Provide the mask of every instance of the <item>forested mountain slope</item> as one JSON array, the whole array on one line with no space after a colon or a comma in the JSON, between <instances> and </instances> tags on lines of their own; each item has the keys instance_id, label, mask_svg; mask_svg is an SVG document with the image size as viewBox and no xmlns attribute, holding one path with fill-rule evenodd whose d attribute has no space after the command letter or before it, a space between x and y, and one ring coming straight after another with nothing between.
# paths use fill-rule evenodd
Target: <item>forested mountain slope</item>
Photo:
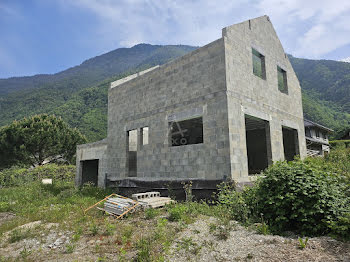
<instances>
[{"instance_id":1,"label":"forested mountain slope","mask_svg":"<svg viewBox=\"0 0 350 262\"><path fill-rule=\"evenodd\" d=\"M130 74L158 64L163 64L175 58L183 55L197 48L195 47L180 45L170 45L164 46L156 45L140 44L130 48L121 48L85 61L80 65L53 75L37 75L29 77L19 77L4 79L0 79L0 126L29 115L41 113L52 113L62 116L72 127L78 127L87 137L91 142L105 137L107 128L107 90L110 82ZM350 125L350 63L325 60L312 60L297 58L289 56L291 62L297 74L303 90L303 103L305 117L339 131Z\"/></svg>"}]
</instances>

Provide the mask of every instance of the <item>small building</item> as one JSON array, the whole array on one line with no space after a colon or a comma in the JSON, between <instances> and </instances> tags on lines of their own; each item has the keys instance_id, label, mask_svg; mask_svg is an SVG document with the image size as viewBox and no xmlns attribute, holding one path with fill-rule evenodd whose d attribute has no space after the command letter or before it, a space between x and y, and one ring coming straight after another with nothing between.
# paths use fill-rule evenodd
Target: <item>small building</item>
<instances>
[{"instance_id":1,"label":"small building","mask_svg":"<svg viewBox=\"0 0 350 262\"><path fill-rule=\"evenodd\" d=\"M350 140L350 129L348 129L339 140Z\"/></svg>"},{"instance_id":2,"label":"small building","mask_svg":"<svg viewBox=\"0 0 350 262\"><path fill-rule=\"evenodd\" d=\"M330 149L329 143L328 136L333 130L311 121L304 118L305 134L307 150L307 155L310 156L323 156L328 153L329 153Z\"/></svg>"},{"instance_id":3,"label":"small building","mask_svg":"<svg viewBox=\"0 0 350 262\"><path fill-rule=\"evenodd\" d=\"M164 189L171 183L181 189L181 182L192 181L194 189L215 189L217 184L226 180L232 180L239 183L245 183L255 179L257 175L275 161L287 159L292 160L297 154L303 159L306 155L306 145L300 84L295 73L268 16L263 16L237 24L222 29L222 37L211 43L164 65L154 67L111 83L108 93L108 136L103 141L77 147L77 167L76 184L80 185L85 182L90 181L100 186L116 186L120 189L131 189L135 191L143 191L147 189Z\"/></svg>"}]
</instances>

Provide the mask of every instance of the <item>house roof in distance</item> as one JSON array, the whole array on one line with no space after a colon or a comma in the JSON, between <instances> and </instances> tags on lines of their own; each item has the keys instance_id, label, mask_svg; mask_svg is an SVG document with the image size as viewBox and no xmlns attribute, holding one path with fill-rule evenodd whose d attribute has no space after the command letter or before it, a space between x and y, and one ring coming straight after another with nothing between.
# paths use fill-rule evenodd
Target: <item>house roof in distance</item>
<instances>
[{"instance_id":1,"label":"house roof in distance","mask_svg":"<svg viewBox=\"0 0 350 262\"><path fill-rule=\"evenodd\" d=\"M328 132L329 133L333 132L335 131L331 129L317 123L311 121L307 119L304 119L304 126L307 127L316 127L323 130Z\"/></svg>"}]
</instances>

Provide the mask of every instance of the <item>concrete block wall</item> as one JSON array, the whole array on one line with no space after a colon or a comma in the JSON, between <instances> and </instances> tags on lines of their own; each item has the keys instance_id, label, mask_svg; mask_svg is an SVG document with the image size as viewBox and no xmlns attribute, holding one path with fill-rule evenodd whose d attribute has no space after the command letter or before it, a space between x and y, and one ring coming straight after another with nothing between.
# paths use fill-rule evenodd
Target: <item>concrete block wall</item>
<instances>
[{"instance_id":1,"label":"concrete block wall","mask_svg":"<svg viewBox=\"0 0 350 262\"><path fill-rule=\"evenodd\" d=\"M203 180L218 181L229 178L239 182L247 182L252 178L248 173L245 121L245 114L269 121L269 134L267 138L271 144L271 161L284 160L282 126L290 127L298 131L300 157L306 156L306 149L300 84L268 17L264 16L224 28L223 37L165 65L158 66L112 83L108 95L108 138L100 143L79 146L77 152L77 165L84 159L93 158L100 159L99 176L99 185L104 184L104 174L108 174L108 180L113 182L129 178L128 173L128 131L137 129L140 136L140 128L149 127L149 144L143 145L138 138L137 161L137 176L132 179L143 181L187 180ZM203 132L204 144L199 144L174 147L169 145L169 122L185 120L200 116L203 117ZM253 75L252 54L252 47L265 56L266 80ZM278 91L277 65L287 72L288 94ZM81 174L77 172L77 184Z\"/></svg>"},{"instance_id":2,"label":"concrete block wall","mask_svg":"<svg viewBox=\"0 0 350 262\"><path fill-rule=\"evenodd\" d=\"M285 126L296 129L298 133L300 153L301 157L306 156L306 149L301 94L301 89L297 78L285 52L268 17L264 16L227 27L223 29L223 37L225 44L225 57L228 103L229 127L230 147L232 178L237 181L247 181L248 177L248 170L246 156L246 143L244 119L245 114L253 116L269 121L270 127L272 157L272 161L283 160L284 158L282 126ZM252 47L266 57L265 61L266 79L263 79L253 74L252 53ZM287 72L288 94L283 93L278 90L277 69L277 65Z\"/></svg>"},{"instance_id":3,"label":"concrete block wall","mask_svg":"<svg viewBox=\"0 0 350 262\"><path fill-rule=\"evenodd\" d=\"M146 180L193 179L221 179L230 175L228 131L227 118L227 108L224 47L223 39L218 40L191 53L120 85L116 86L112 83L113 88L109 89L108 126L108 155L109 159L108 174L110 180L116 180L128 177L126 145L127 147L127 131L144 127L149 127L149 144L139 148L137 153L138 171L136 179ZM196 117L203 116L203 123L204 143L174 147L169 146L168 129L168 123L175 120L179 121Z\"/></svg>"},{"instance_id":4,"label":"concrete block wall","mask_svg":"<svg viewBox=\"0 0 350 262\"><path fill-rule=\"evenodd\" d=\"M108 160L107 155L107 139L106 139L92 143L80 145L77 146L76 162L77 170L75 181L75 185L82 185L82 161L89 160L99 160L98 175L98 187L105 187L105 175L107 172L107 164Z\"/></svg>"}]
</instances>

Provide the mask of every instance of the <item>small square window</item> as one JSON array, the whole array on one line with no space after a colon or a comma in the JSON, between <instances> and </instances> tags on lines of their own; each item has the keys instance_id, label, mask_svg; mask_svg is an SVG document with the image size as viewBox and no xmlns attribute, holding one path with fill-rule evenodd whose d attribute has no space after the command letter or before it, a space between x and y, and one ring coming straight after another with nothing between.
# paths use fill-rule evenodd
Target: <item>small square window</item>
<instances>
[{"instance_id":1,"label":"small square window","mask_svg":"<svg viewBox=\"0 0 350 262\"><path fill-rule=\"evenodd\" d=\"M277 68L278 84L278 89L283 93L288 94L287 79L286 71L281 68L278 65Z\"/></svg>"},{"instance_id":2,"label":"small square window","mask_svg":"<svg viewBox=\"0 0 350 262\"><path fill-rule=\"evenodd\" d=\"M253 68L253 74L263 79L266 79L265 66L265 57L257 51L254 49L252 49Z\"/></svg>"}]
</instances>

